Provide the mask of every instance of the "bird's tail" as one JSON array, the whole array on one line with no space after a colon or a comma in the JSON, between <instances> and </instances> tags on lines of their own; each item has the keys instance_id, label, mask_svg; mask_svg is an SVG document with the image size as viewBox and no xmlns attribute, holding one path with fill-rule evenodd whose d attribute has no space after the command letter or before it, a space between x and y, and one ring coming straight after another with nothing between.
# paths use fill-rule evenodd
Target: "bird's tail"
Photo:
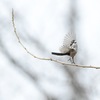
<instances>
[{"instance_id":1,"label":"bird's tail","mask_svg":"<svg viewBox=\"0 0 100 100\"><path fill-rule=\"evenodd\" d=\"M69 53L60 53L52 52L53 55L63 56L64 55L69 55Z\"/></svg>"}]
</instances>

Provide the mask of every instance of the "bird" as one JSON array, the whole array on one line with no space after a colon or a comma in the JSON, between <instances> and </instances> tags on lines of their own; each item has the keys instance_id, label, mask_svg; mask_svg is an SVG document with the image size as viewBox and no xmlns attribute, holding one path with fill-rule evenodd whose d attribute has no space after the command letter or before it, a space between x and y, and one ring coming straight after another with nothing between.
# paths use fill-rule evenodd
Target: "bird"
<instances>
[{"instance_id":1,"label":"bird","mask_svg":"<svg viewBox=\"0 0 100 100\"><path fill-rule=\"evenodd\" d=\"M75 64L74 59L75 54L76 56L77 50L77 44L75 36L75 34L71 32L67 34L66 35L64 39L63 44L60 48L60 53L55 52L51 52L53 55L62 56L66 55L71 57L70 58L69 60L73 63ZM72 59L72 60L71 61L71 59Z\"/></svg>"}]
</instances>

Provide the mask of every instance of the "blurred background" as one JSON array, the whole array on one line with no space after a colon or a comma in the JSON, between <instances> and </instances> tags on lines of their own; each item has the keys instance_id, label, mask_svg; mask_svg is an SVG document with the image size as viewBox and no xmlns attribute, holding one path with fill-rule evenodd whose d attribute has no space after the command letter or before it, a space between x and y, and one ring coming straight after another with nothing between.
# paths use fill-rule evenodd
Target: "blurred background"
<instances>
[{"instance_id":1,"label":"blurred background","mask_svg":"<svg viewBox=\"0 0 100 100\"><path fill-rule=\"evenodd\" d=\"M62 44L64 37L67 33L72 31L76 34L76 38L78 45L78 52L76 56L75 55L75 60L76 64L98 66L100 66L100 8L100 0L0 0L0 100L100 100L100 69L81 68L66 66L53 62L49 61L44 61L36 59L31 56L22 48L17 39L13 31L12 22L12 8L14 9L15 17L15 21L17 32L22 42L29 51L37 56L51 58L59 60L68 63L68 57L62 57L51 55L51 52L54 51L59 52L59 48Z\"/></svg>"}]
</instances>

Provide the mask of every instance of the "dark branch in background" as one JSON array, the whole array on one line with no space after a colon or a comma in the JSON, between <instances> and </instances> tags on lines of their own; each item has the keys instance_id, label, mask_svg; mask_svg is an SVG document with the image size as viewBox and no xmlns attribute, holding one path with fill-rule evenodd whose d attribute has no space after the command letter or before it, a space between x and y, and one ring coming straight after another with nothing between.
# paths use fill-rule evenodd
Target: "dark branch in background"
<instances>
[{"instance_id":1,"label":"dark branch in background","mask_svg":"<svg viewBox=\"0 0 100 100\"><path fill-rule=\"evenodd\" d=\"M80 72L78 71L82 69L73 69L70 67L68 67L64 66L64 71L66 72L65 75L67 72L67 76L68 74L71 81L70 82L71 87L73 91L73 95L71 96L71 100L84 100L82 99L87 100L88 100L88 94L87 93L88 89L87 89L85 85L84 87L84 85L80 83L80 80L77 76L77 74ZM70 9L68 21L69 21L69 31L73 32L75 35L76 32L77 27L76 29L77 26L77 17L78 15L77 6L78 8L77 4L77 0L70 0ZM76 71L73 71L74 70Z\"/></svg>"},{"instance_id":2,"label":"dark branch in background","mask_svg":"<svg viewBox=\"0 0 100 100\"><path fill-rule=\"evenodd\" d=\"M24 68L22 64L13 58L7 50L5 46L3 44L1 40L0 43L1 50L3 53L3 55L4 53L6 57L7 55L8 60L12 62L11 63L15 66L12 67L17 68L17 70L21 71L21 75L22 73L27 76L28 76L29 80L34 83L34 84L41 93L42 94L45 96L46 100L55 100L53 98L55 97L52 97L48 94L46 92L39 84L39 76L38 78L37 74L34 73L29 71L28 69ZM24 64L24 66L25 66L25 65Z\"/></svg>"},{"instance_id":3,"label":"dark branch in background","mask_svg":"<svg viewBox=\"0 0 100 100\"><path fill-rule=\"evenodd\" d=\"M42 60L52 61L66 66L76 67L85 68L91 68L100 69L100 67L92 66L88 66L75 64L68 64L64 62L56 60L57 59L47 58L39 57L31 53L23 44L20 39L16 30L16 28L14 18L14 10L12 8L12 21L14 32L17 38L19 43L28 54L37 59Z\"/></svg>"},{"instance_id":4,"label":"dark branch in background","mask_svg":"<svg viewBox=\"0 0 100 100\"><path fill-rule=\"evenodd\" d=\"M71 85L71 87L73 89L73 95L71 96L72 98L71 100L88 100L87 98L88 98L88 94L87 94L88 89L87 88L85 88L85 85L81 84L79 79L77 78L77 73L79 73L79 71L80 69L74 69L75 70L75 73L72 68L64 66L64 70L66 73L65 73L66 77L68 77L70 79L70 85ZM68 84L67 82L66 84ZM69 77L68 76L69 76Z\"/></svg>"}]
</instances>

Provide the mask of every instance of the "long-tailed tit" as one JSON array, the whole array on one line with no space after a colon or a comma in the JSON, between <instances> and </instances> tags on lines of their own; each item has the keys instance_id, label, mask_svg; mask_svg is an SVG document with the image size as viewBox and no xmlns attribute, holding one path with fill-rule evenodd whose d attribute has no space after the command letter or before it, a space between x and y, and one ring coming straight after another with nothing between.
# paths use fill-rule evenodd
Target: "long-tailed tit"
<instances>
[{"instance_id":1,"label":"long-tailed tit","mask_svg":"<svg viewBox=\"0 0 100 100\"><path fill-rule=\"evenodd\" d=\"M72 59L72 61L75 65L74 58L75 54L76 56L77 50L77 45L75 37L75 34L71 33L68 33L65 37L64 42L63 40L63 45L60 49L61 53L52 52L52 54L60 56L67 55L71 57Z\"/></svg>"}]
</instances>

